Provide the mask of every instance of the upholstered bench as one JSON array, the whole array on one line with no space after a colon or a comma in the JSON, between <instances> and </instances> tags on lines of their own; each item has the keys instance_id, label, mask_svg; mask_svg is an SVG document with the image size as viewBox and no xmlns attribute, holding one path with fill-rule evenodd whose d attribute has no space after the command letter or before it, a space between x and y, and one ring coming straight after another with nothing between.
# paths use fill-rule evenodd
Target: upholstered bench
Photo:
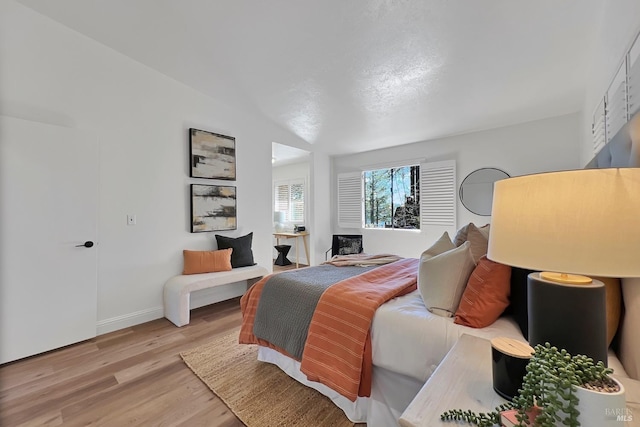
<instances>
[{"instance_id":1,"label":"upholstered bench","mask_svg":"<svg viewBox=\"0 0 640 427\"><path fill-rule=\"evenodd\" d=\"M166 282L164 286L164 316L178 327L183 326L188 324L190 320L190 293L196 291L247 280L247 288L261 278L269 273L267 269L261 266L256 265L244 267L234 268L229 271L197 274L181 275L173 277Z\"/></svg>"}]
</instances>

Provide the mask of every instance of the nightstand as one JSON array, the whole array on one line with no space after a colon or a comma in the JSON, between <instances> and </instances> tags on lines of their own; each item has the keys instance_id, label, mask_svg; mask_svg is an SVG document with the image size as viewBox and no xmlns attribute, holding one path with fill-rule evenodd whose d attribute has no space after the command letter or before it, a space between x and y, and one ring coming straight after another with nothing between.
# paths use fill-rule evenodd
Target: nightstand
<instances>
[{"instance_id":1,"label":"nightstand","mask_svg":"<svg viewBox=\"0 0 640 427\"><path fill-rule=\"evenodd\" d=\"M475 412L489 412L507 401L499 396L493 389L491 354L491 344L488 340L465 334L457 342L403 413L399 421L401 427L452 427L458 425L454 422L441 422L440 415L444 412L451 409L471 410ZM627 407L631 416L622 426L628 427L640 425L640 381L627 378L616 377L625 386L626 392Z\"/></svg>"},{"instance_id":2,"label":"nightstand","mask_svg":"<svg viewBox=\"0 0 640 427\"><path fill-rule=\"evenodd\" d=\"M440 421L440 415L444 412L451 409L469 409L476 412L488 412L506 401L493 390L492 379L491 345L489 340L465 334L461 336L457 342L403 413L399 421L402 427L417 427L452 426L456 423Z\"/></svg>"}]
</instances>

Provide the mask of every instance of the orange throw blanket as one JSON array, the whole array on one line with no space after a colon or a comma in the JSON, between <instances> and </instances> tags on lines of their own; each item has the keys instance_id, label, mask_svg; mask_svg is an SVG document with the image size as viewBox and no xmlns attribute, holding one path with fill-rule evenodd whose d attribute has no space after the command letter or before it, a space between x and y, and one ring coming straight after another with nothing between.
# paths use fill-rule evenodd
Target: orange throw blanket
<instances>
[{"instance_id":1,"label":"orange throw blanket","mask_svg":"<svg viewBox=\"0 0 640 427\"><path fill-rule=\"evenodd\" d=\"M359 396L369 396L371 388L372 360L370 335L369 331L375 311L385 302L395 297L403 295L416 289L417 271L419 260L409 258L387 264L338 283L328 288L321 297L313 316L301 362L301 369L307 376L309 380L323 383L353 401ZM241 308L243 315L243 321L238 342L258 344L273 348L285 354L282 350L253 335L253 324L261 291L267 278L263 278L250 289L241 299Z\"/></svg>"}]
</instances>

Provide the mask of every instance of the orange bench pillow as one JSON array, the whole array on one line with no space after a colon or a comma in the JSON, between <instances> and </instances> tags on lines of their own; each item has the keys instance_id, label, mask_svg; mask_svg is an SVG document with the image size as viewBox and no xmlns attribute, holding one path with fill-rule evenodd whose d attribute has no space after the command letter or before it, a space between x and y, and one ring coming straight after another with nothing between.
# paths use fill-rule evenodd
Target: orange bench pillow
<instances>
[{"instance_id":1,"label":"orange bench pillow","mask_svg":"<svg viewBox=\"0 0 640 427\"><path fill-rule=\"evenodd\" d=\"M227 249L210 251L195 251L185 250L183 251L184 259L184 264L183 275L228 271L232 270L231 261L231 256L233 249Z\"/></svg>"}]
</instances>

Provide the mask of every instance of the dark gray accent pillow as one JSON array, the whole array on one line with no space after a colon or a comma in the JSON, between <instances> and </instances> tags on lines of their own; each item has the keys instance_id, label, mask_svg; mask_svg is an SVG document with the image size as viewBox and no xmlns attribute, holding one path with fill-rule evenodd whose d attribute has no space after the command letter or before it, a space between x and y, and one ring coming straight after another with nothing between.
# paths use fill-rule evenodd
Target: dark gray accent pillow
<instances>
[{"instance_id":1,"label":"dark gray accent pillow","mask_svg":"<svg viewBox=\"0 0 640 427\"><path fill-rule=\"evenodd\" d=\"M252 249L252 240L253 234L252 232L244 236L236 238L218 235L215 235L217 243L218 249L226 249L230 248L233 249L231 256L231 264L233 268L255 265Z\"/></svg>"}]
</instances>

